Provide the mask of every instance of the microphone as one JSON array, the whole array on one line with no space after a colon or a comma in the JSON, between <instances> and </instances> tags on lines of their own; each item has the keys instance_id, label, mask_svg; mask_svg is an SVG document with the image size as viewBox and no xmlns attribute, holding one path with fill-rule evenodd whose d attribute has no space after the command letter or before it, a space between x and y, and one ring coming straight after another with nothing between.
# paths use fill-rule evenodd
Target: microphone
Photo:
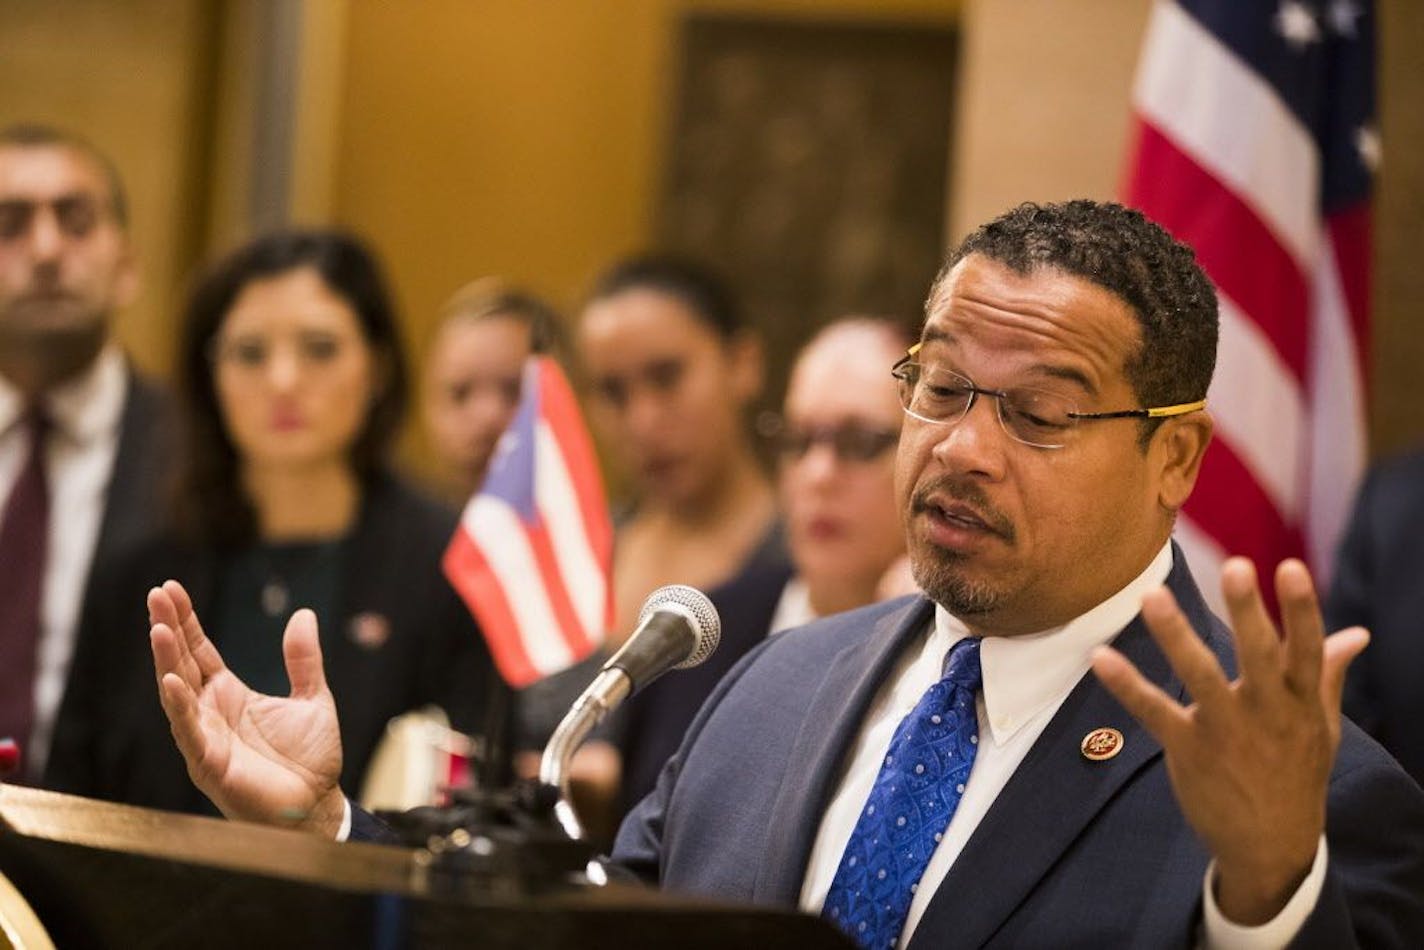
<instances>
[{"instance_id":1,"label":"microphone","mask_svg":"<svg viewBox=\"0 0 1424 950\"><path fill-rule=\"evenodd\" d=\"M621 672L629 682L630 695L637 692L669 670L691 668L703 662L715 651L720 639L720 619L710 600L700 591L685 585L669 585L657 589L646 599L633 634L603 668L602 673Z\"/></svg>"},{"instance_id":2,"label":"microphone","mask_svg":"<svg viewBox=\"0 0 1424 950\"><path fill-rule=\"evenodd\" d=\"M644 602L636 629L573 704L552 735L541 757L540 781L560 790L560 797L554 808L555 816L571 838L582 839L582 828L569 803L568 770L573 754L596 725L623 702L671 669L691 668L703 662L714 652L720 639L720 619L710 600L702 592L685 585L670 585L656 589Z\"/></svg>"}]
</instances>

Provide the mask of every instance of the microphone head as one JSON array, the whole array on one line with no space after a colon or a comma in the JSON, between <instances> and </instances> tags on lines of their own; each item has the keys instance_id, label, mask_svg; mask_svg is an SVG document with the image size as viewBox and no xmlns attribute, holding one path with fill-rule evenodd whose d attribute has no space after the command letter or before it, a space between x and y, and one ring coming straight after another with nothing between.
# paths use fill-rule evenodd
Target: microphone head
<instances>
[{"instance_id":1,"label":"microphone head","mask_svg":"<svg viewBox=\"0 0 1424 950\"><path fill-rule=\"evenodd\" d=\"M648 596L640 613L637 626L641 627L653 613L666 609L672 609L687 618L696 638L696 644L688 657L672 669L683 669L701 665L716 649L720 640L720 618L709 598L699 590L686 585L675 584L658 588Z\"/></svg>"}]
</instances>

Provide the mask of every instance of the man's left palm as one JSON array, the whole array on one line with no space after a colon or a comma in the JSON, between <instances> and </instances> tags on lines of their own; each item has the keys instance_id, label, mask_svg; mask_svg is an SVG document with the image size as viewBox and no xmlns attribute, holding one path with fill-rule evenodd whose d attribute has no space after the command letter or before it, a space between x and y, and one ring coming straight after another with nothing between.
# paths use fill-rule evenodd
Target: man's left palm
<instances>
[{"instance_id":1,"label":"man's left palm","mask_svg":"<svg viewBox=\"0 0 1424 950\"><path fill-rule=\"evenodd\" d=\"M1352 628L1327 637L1309 573L1300 561L1284 561L1277 570L1276 586L1283 619L1283 637L1267 614L1250 561L1236 557L1224 564L1222 578L1240 670L1238 678L1231 682L1165 587L1146 596L1141 615L1194 702L1183 706L1150 682L1117 651L1104 647L1094 659L1094 670L1103 683L1163 746L1170 779L1185 817L1217 860L1216 899L1224 915L1242 925L1261 924L1275 917L1308 874L1324 827L1328 781L1340 735L1340 707L1345 671L1369 640L1363 628Z\"/></svg>"}]
</instances>

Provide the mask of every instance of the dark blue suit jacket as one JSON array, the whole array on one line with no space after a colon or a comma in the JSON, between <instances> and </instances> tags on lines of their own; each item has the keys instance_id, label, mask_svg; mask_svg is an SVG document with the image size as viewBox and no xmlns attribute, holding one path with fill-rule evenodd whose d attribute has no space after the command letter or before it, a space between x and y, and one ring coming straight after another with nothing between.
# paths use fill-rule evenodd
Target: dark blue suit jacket
<instances>
[{"instance_id":1,"label":"dark blue suit jacket","mask_svg":"<svg viewBox=\"0 0 1424 950\"><path fill-rule=\"evenodd\" d=\"M1358 494L1353 515L1339 551L1333 583L1325 605L1326 618L1332 629L1358 624L1368 627L1373 635L1370 648L1352 664L1346 681L1345 712L1385 746L1417 780L1424 786L1424 452L1389 460L1372 469Z\"/></svg>"},{"instance_id":2,"label":"dark blue suit jacket","mask_svg":"<svg viewBox=\"0 0 1424 950\"><path fill-rule=\"evenodd\" d=\"M912 939L912 947L1189 947L1195 942L1207 854L1176 806L1160 747L1090 674L1077 685L983 819L931 902ZM913 597L833 617L770 639L733 669L706 703L654 792L632 812L620 831L612 858L666 889L739 901L794 906L799 896L813 841L847 752L879 687L908 643L931 623L931 602ZM1332 778L1328 809L1329 871L1324 891L1296 946L1424 946L1424 795L1381 749L1347 721ZM1228 631L1208 612L1178 552L1169 583L1197 630L1227 667L1234 668ZM1143 673L1179 699L1185 692L1138 618L1114 642ZM1089 763L1078 750L1084 734L1106 725L1125 735L1124 751L1107 762Z\"/></svg>"}]
</instances>

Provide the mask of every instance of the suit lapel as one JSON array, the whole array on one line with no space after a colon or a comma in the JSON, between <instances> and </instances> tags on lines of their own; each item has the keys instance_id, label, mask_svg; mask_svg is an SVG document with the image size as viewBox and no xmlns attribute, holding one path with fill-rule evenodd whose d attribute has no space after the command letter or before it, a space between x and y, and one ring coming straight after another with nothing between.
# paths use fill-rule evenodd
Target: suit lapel
<instances>
[{"instance_id":1,"label":"suit lapel","mask_svg":"<svg viewBox=\"0 0 1424 950\"><path fill-rule=\"evenodd\" d=\"M167 421L161 395L130 370L128 374L115 457L110 475L93 562L97 564L132 546L154 532L160 520L163 497L162 485L167 469Z\"/></svg>"},{"instance_id":2,"label":"suit lapel","mask_svg":"<svg viewBox=\"0 0 1424 950\"><path fill-rule=\"evenodd\" d=\"M985 944L1125 783L1160 758L1162 748L1088 672L1078 683L993 803L929 904L915 932L926 940L953 933L956 946L977 947ZM1184 690L1138 615L1112 644L1150 680L1181 702ZM1167 582L1198 631L1210 632L1210 617L1189 575L1180 551L1175 551L1174 568ZM1080 746L1086 734L1101 727L1113 727L1123 734L1122 752L1110 760L1095 762L1085 759Z\"/></svg>"},{"instance_id":3,"label":"suit lapel","mask_svg":"<svg viewBox=\"0 0 1424 950\"><path fill-rule=\"evenodd\" d=\"M885 615L870 634L838 653L828 666L804 716L771 811L766 848L754 888L755 901L794 904L799 897L811 849L829 798L836 786L842 760L859 731L868 708L909 640L927 629L933 604L920 598L903 609Z\"/></svg>"}]
</instances>

